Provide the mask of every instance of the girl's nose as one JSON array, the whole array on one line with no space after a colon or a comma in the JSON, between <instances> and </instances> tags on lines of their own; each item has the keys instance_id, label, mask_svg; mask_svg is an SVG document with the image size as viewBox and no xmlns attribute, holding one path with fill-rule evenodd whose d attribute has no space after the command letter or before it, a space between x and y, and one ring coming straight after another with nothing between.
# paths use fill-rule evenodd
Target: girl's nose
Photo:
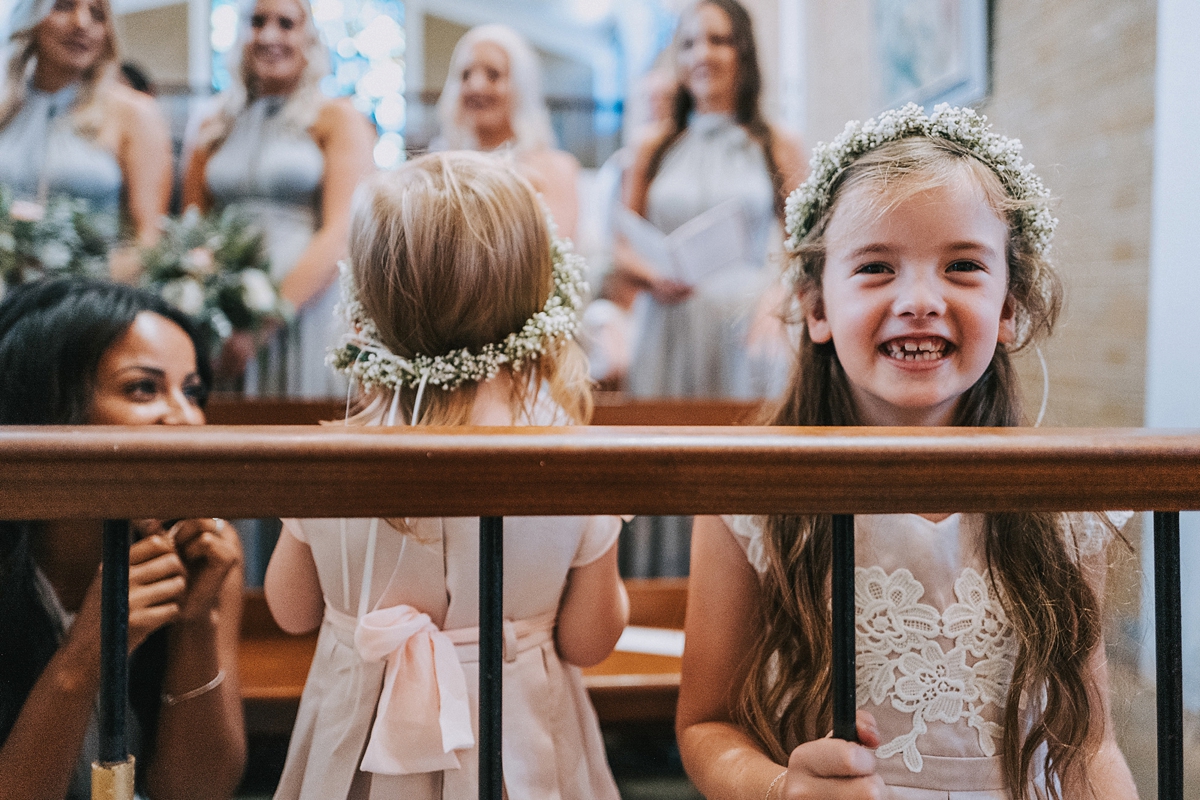
<instances>
[{"instance_id":1,"label":"girl's nose","mask_svg":"<svg viewBox=\"0 0 1200 800\"><path fill-rule=\"evenodd\" d=\"M935 276L920 275L911 273L898 283L898 292L894 306L895 313L899 316L914 317L920 319L939 316L945 312L946 303Z\"/></svg>"},{"instance_id":2,"label":"girl's nose","mask_svg":"<svg viewBox=\"0 0 1200 800\"><path fill-rule=\"evenodd\" d=\"M87 2L78 2L75 6L72 15L73 22L77 28L86 28L91 20L91 8Z\"/></svg>"}]
</instances>

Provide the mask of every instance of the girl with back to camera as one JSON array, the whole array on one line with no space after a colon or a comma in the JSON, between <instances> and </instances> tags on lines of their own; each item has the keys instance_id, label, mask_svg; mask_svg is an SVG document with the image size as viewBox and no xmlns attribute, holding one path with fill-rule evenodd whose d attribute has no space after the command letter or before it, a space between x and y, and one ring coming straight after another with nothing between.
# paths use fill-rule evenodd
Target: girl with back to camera
<instances>
[{"instance_id":1,"label":"girl with back to camera","mask_svg":"<svg viewBox=\"0 0 1200 800\"><path fill-rule=\"evenodd\" d=\"M949 798L1136 797L1132 778L1112 735L1101 621L1107 548L1116 520L1097 515L1017 513L855 516L858 744L831 739L829 593L832 530L830 516L722 517L697 520L677 728L685 767L701 791L713 798ZM1062 292L1047 255L1055 223L1046 206L1047 191L1018 154L1019 143L999 136L973 111L940 106L929 117L913 105L848 129L814 154L811 177L788 201L787 230L804 327L791 387L771 421L781 425L916 425L1015 426L1025 423L1011 354L1051 333Z\"/></svg>"},{"instance_id":2,"label":"girl with back to camera","mask_svg":"<svg viewBox=\"0 0 1200 800\"><path fill-rule=\"evenodd\" d=\"M331 362L364 387L363 406L347 425L553 425L585 422L592 412L586 361L573 337L581 298L579 260L555 239L529 183L493 156L458 152L428 155L371 181L357 199L351 230L351 261L342 274L343 308L352 332ZM287 520L266 574L266 599L281 628L296 633L321 628L317 652L303 695L277 798L465 798L477 794L478 522L475 518ZM504 532L505 628L503 772L507 795L514 798L617 798L596 720L577 667L597 663L610 653L628 618L628 601L617 571L616 544L621 522L615 517L507 518Z\"/></svg>"}]
</instances>

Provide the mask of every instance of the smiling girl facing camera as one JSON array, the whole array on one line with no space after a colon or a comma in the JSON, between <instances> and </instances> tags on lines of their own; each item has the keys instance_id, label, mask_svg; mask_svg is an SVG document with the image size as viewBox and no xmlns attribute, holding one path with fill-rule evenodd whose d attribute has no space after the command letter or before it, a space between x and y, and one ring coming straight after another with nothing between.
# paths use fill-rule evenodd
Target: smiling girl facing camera
<instances>
[{"instance_id":1,"label":"smiling girl facing camera","mask_svg":"<svg viewBox=\"0 0 1200 800\"><path fill-rule=\"evenodd\" d=\"M1104 516L1016 512L989 514L855 516L858 735L862 745L825 737L831 726L829 596L832 526L830 516L722 517L697 520L677 731L686 768L701 791L711 798L892 798L896 800L1137 796L1129 772L1112 736L1101 622L1106 546L1116 528ZM1013 426L1025 423L1011 353L1050 334L1062 300L1058 279L1046 257L1055 223L1046 207L1047 191L1018 155L1019 143L999 137L974 111L941 106L930 117L912 105L863 124L853 124L836 140L815 150L812 177L789 198L787 223L795 286L805 319L789 392L771 420L778 425Z\"/></svg>"}]
</instances>

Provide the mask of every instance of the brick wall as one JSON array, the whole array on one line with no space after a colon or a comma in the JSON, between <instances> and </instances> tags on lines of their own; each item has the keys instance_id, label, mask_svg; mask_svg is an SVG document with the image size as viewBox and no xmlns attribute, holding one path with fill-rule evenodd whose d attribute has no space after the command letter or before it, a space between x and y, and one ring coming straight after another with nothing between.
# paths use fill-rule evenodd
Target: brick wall
<instances>
[{"instance_id":1,"label":"brick wall","mask_svg":"<svg viewBox=\"0 0 1200 800\"><path fill-rule=\"evenodd\" d=\"M1022 138L1026 153L1058 199L1060 225L1053 252L1066 284L1066 309L1059 328L1045 350L1050 370L1049 424L1088 426L1138 426L1143 418L1154 107L1155 3L1148 0L1067 0L1053 4L1031 0L1004 0L995 3L993 93L982 109L1002 131ZM1040 369L1026 357L1022 369L1031 403L1040 401Z\"/></svg>"}]
</instances>

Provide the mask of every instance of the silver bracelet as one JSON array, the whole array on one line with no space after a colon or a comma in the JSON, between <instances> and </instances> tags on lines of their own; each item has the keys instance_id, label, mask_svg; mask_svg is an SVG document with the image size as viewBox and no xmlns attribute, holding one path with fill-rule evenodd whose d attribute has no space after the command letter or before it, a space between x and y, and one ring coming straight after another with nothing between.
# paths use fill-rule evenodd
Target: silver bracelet
<instances>
[{"instance_id":1,"label":"silver bracelet","mask_svg":"<svg viewBox=\"0 0 1200 800\"><path fill-rule=\"evenodd\" d=\"M226 670L220 670L215 677L205 684L196 688L178 695L173 695L163 690L161 696L161 700L164 706L170 707L191 699L193 699L211 691L221 685L224 681L226 677Z\"/></svg>"},{"instance_id":2,"label":"silver bracelet","mask_svg":"<svg viewBox=\"0 0 1200 800\"><path fill-rule=\"evenodd\" d=\"M776 786L787 774L788 770L786 768L778 775L774 779L769 786L764 797L764 800L769 800L773 791Z\"/></svg>"}]
</instances>

